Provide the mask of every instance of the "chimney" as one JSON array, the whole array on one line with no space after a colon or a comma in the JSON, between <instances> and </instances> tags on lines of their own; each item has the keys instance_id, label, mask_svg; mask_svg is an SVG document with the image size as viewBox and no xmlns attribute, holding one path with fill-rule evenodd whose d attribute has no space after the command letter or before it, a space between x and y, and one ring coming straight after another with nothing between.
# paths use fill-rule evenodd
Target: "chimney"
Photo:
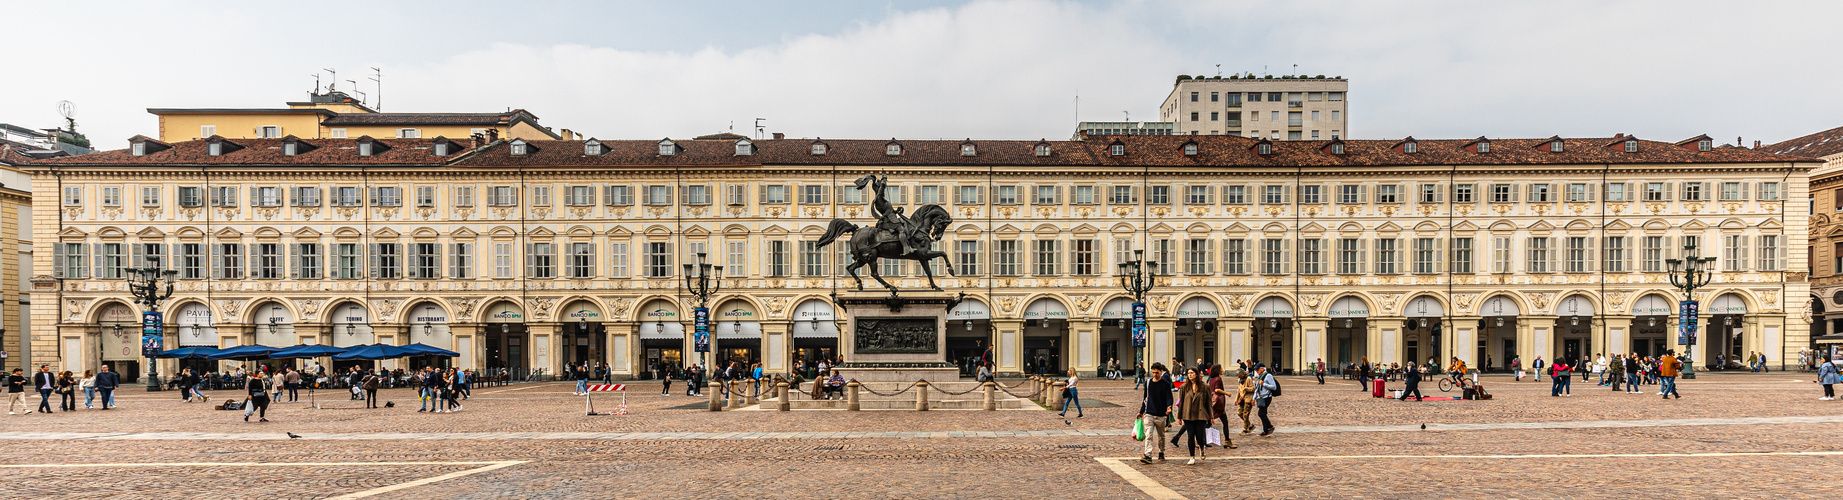
<instances>
[{"instance_id":1,"label":"chimney","mask_svg":"<svg viewBox=\"0 0 1843 500\"><path fill-rule=\"evenodd\" d=\"M575 136L570 129L564 128L560 131L560 136L565 140L573 140Z\"/></svg>"},{"instance_id":2,"label":"chimney","mask_svg":"<svg viewBox=\"0 0 1843 500\"><path fill-rule=\"evenodd\" d=\"M474 133L470 135L470 145L469 149L478 149L484 144L484 134L480 133Z\"/></svg>"},{"instance_id":3,"label":"chimney","mask_svg":"<svg viewBox=\"0 0 1843 500\"><path fill-rule=\"evenodd\" d=\"M1757 149L1761 148L1761 141L1757 140L1753 142L1753 149Z\"/></svg>"},{"instance_id":4,"label":"chimney","mask_svg":"<svg viewBox=\"0 0 1843 500\"><path fill-rule=\"evenodd\" d=\"M772 138L776 140L786 139L784 133L777 132L772 134Z\"/></svg>"},{"instance_id":5,"label":"chimney","mask_svg":"<svg viewBox=\"0 0 1843 500\"><path fill-rule=\"evenodd\" d=\"M496 129L490 128L486 130L486 141L489 143L494 142L498 140L498 133Z\"/></svg>"}]
</instances>

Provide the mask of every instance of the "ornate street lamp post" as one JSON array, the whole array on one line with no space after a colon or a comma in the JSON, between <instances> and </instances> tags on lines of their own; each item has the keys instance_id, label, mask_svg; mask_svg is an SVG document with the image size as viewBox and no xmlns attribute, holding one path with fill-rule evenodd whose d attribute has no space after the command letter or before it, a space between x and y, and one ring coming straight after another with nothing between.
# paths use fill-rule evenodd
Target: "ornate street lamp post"
<instances>
[{"instance_id":1,"label":"ornate street lamp post","mask_svg":"<svg viewBox=\"0 0 1843 500\"><path fill-rule=\"evenodd\" d=\"M721 290L721 281L711 281L712 271L722 273L724 266L714 266L706 262L706 253L698 252L696 264L687 263L683 264L684 274L684 284L686 291L697 299L697 306L694 310L694 349L703 355L705 371L712 369L709 342L709 319L708 302L710 297Z\"/></svg>"},{"instance_id":2,"label":"ornate street lamp post","mask_svg":"<svg viewBox=\"0 0 1843 500\"><path fill-rule=\"evenodd\" d=\"M147 391L158 391L160 386L157 377L156 356L162 347L160 339L163 334L163 321L158 310L159 303L173 296L177 271L161 269L156 259L149 259L150 267L126 269L129 289L135 298L135 303L144 306L143 318L143 354L147 359L148 370Z\"/></svg>"},{"instance_id":3,"label":"ornate street lamp post","mask_svg":"<svg viewBox=\"0 0 1843 500\"><path fill-rule=\"evenodd\" d=\"M1132 295L1133 299L1130 329L1137 358L1144 369L1150 370L1151 360L1147 358L1149 350L1145 349L1148 336L1146 321L1146 312L1145 295L1154 288L1158 266L1157 262L1148 262L1143 259L1143 250L1134 250L1134 260L1120 263L1118 273L1123 288Z\"/></svg>"},{"instance_id":4,"label":"ornate street lamp post","mask_svg":"<svg viewBox=\"0 0 1843 500\"><path fill-rule=\"evenodd\" d=\"M1688 379L1695 379L1693 353L1693 348L1697 341L1697 331L1699 319L1699 308L1693 294L1696 289L1708 285L1712 277L1710 273L1714 267L1715 257L1699 257L1694 244L1684 246L1684 259L1667 259L1670 283L1684 292L1686 300L1680 305L1679 318L1680 336L1684 337L1686 347L1683 358L1685 368L1681 377Z\"/></svg>"}]
</instances>

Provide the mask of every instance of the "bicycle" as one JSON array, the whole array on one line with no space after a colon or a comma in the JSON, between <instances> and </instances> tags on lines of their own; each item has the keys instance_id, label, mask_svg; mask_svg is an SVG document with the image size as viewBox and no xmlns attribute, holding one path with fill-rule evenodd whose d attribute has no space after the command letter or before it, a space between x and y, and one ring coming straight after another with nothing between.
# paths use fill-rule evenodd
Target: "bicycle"
<instances>
[{"instance_id":1,"label":"bicycle","mask_svg":"<svg viewBox=\"0 0 1843 500\"><path fill-rule=\"evenodd\" d=\"M1462 381L1464 376L1463 374L1456 374L1446 377L1442 377L1438 385L1440 392L1449 392L1455 388L1459 388L1463 389L1464 386Z\"/></svg>"}]
</instances>

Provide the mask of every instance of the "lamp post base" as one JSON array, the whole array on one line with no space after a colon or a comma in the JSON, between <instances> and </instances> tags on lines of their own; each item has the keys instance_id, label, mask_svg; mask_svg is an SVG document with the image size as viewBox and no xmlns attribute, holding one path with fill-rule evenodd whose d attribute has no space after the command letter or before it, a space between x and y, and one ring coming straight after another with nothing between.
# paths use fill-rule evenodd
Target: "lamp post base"
<instances>
[{"instance_id":1,"label":"lamp post base","mask_svg":"<svg viewBox=\"0 0 1843 500\"><path fill-rule=\"evenodd\" d=\"M158 378L156 360L155 358L147 358L149 370L147 374L147 383L146 387L148 392L157 392L161 390Z\"/></svg>"}]
</instances>

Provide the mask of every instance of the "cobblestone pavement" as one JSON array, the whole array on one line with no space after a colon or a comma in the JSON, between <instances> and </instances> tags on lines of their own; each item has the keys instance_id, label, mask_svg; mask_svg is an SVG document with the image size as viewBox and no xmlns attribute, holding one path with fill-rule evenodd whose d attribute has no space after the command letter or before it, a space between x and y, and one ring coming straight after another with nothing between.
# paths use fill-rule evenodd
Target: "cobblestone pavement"
<instances>
[{"instance_id":1,"label":"cobblestone pavement","mask_svg":"<svg viewBox=\"0 0 1843 500\"><path fill-rule=\"evenodd\" d=\"M478 389L459 413L418 413L413 392L387 391L398 407L368 411L334 391L322 391L322 410L299 403L275 403L268 423L243 423L240 412L209 409L233 391L214 392L212 405L179 402L176 393L123 392L117 410L0 416L0 473L9 473L6 496L109 497L298 498L372 494L375 498L836 497L1016 497L1123 498L1157 496L1198 498L1345 497L1815 497L1843 463L1843 445L1830 438L1843 419L1843 401L1821 401L1808 373L1716 374L1681 383L1683 400L1620 393L1575 381L1573 397L1548 397L1549 383L1486 378L1497 399L1479 402L1406 402L1372 399L1352 382L1285 378L1286 392L1271 410L1280 432L1265 438L1231 434L1239 450L1212 449L1209 461L1185 466L1181 449L1171 448L1166 463L1138 464L1138 443L1126 435L1139 396L1126 381L1083 381L1083 397L1121 404L1066 420L1038 407L1009 411L724 411L679 408L704 398L657 395L658 385L638 382L628 397L629 416L587 416L571 384L530 384ZM612 410L620 397L597 396L597 409Z\"/></svg>"}]
</instances>

